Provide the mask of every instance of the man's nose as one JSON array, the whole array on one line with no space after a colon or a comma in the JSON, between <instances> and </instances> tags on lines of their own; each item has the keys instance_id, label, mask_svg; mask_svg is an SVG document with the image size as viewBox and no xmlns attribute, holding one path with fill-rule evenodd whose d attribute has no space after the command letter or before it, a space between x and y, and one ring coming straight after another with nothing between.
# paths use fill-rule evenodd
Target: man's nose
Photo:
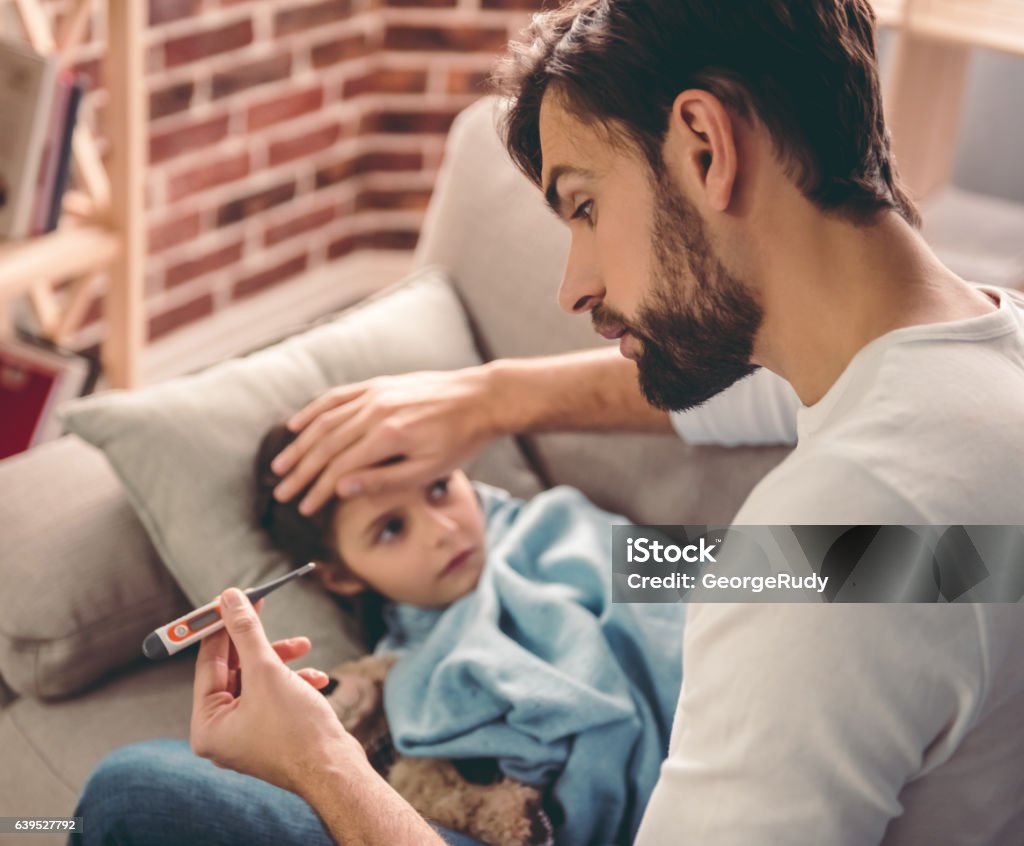
<instances>
[{"instance_id":1,"label":"man's nose","mask_svg":"<svg viewBox=\"0 0 1024 846\"><path fill-rule=\"evenodd\" d=\"M590 256L574 237L558 293L558 303L563 310L571 314L582 314L590 311L603 299L604 291L597 268Z\"/></svg>"}]
</instances>

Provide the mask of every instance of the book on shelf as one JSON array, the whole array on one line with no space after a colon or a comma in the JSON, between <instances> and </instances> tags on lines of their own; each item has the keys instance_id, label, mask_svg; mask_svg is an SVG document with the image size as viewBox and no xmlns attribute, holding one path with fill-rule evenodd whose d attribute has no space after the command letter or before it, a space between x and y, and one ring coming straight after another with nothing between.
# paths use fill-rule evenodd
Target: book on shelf
<instances>
[{"instance_id":1,"label":"book on shelf","mask_svg":"<svg viewBox=\"0 0 1024 846\"><path fill-rule=\"evenodd\" d=\"M37 234L53 231L57 228L70 176L73 137L80 105L84 92L83 85L78 81L73 73L69 72L63 83L67 85L67 98L54 133L56 143L53 148L56 165L56 175L54 183L41 197L48 209L48 213L41 229Z\"/></svg>"},{"instance_id":2,"label":"book on shelf","mask_svg":"<svg viewBox=\"0 0 1024 846\"><path fill-rule=\"evenodd\" d=\"M4 117L3 130L0 134L0 239L20 239L30 234L37 194L38 180L57 87L56 81L58 62L57 55L41 56L25 44L5 39L0 41L0 112Z\"/></svg>"},{"instance_id":3,"label":"book on shelf","mask_svg":"<svg viewBox=\"0 0 1024 846\"><path fill-rule=\"evenodd\" d=\"M98 363L88 357L71 352L40 341L10 338L0 340L0 460L60 436L62 430L56 411L59 404L92 391L98 375Z\"/></svg>"}]
</instances>

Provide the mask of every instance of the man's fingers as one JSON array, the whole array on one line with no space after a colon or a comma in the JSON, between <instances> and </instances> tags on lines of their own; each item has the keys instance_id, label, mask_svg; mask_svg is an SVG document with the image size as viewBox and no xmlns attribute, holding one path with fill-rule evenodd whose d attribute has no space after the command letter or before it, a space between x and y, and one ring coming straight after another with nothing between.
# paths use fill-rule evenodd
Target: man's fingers
<instances>
[{"instance_id":1,"label":"man's fingers","mask_svg":"<svg viewBox=\"0 0 1024 846\"><path fill-rule=\"evenodd\" d=\"M325 430L311 446L292 473L275 488L275 495L281 502L283 497L291 498L309 486L300 506L300 513L313 514L333 496L334 478L333 464L343 457L353 444L374 426L372 409L365 407L358 409L345 409L346 416L336 418L337 424L333 429ZM311 426L306 432L313 431Z\"/></svg>"},{"instance_id":2,"label":"man's fingers","mask_svg":"<svg viewBox=\"0 0 1024 846\"><path fill-rule=\"evenodd\" d=\"M272 469L280 475L286 473L285 484L281 484L275 492L279 499L285 495L292 496L305 487L308 483L330 459L337 449L337 433L362 409L363 403L349 402L343 405L324 411L310 424L299 435L272 463ZM289 466L287 470L282 467L286 462Z\"/></svg>"},{"instance_id":3,"label":"man's fingers","mask_svg":"<svg viewBox=\"0 0 1024 846\"><path fill-rule=\"evenodd\" d=\"M229 671L228 662L230 640L226 631L221 630L203 640L200 644L196 662L194 689L194 707L198 707L209 695L223 692L228 690Z\"/></svg>"},{"instance_id":4,"label":"man's fingers","mask_svg":"<svg viewBox=\"0 0 1024 846\"><path fill-rule=\"evenodd\" d=\"M341 410L324 415L302 433L299 439L288 449L296 449L295 462L289 473L275 488L274 497L282 502L289 501L321 476L324 469L339 453L343 452L358 435L359 428L367 426L365 409L361 412L352 405ZM307 441L300 445L302 438Z\"/></svg>"},{"instance_id":5,"label":"man's fingers","mask_svg":"<svg viewBox=\"0 0 1024 846\"><path fill-rule=\"evenodd\" d=\"M275 652L283 662L288 662L300 658L309 652L311 647L311 643L307 637L297 637L275 642L272 645Z\"/></svg>"},{"instance_id":6,"label":"man's fingers","mask_svg":"<svg viewBox=\"0 0 1024 846\"><path fill-rule=\"evenodd\" d=\"M276 656L267 638L256 610L245 595L236 588L230 588L221 593L221 610L227 631L238 654L242 669L250 667L257 662L275 658Z\"/></svg>"},{"instance_id":7,"label":"man's fingers","mask_svg":"<svg viewBox=\"0 0 1024 846\"><path fill-rule=\"evenodd\" d=\"M318 690L326 686L329 682L329 678L325 672L311 668L304 668L295 672L313 687Z\"/></svg>"},{"instance_id":8,"label":"man's fingers","mask_svg":"<svg viewBox=\"0 0 1024 846\"><path fill-rule=\"evenodd\" d=\"M340 404L348 402L362 394L367 388L367 384L363 382L345 386L325 392L297 412L287 421L286 426L293 432L298 432L302 430L321 413Z\"/></svg>"}]
</instances>

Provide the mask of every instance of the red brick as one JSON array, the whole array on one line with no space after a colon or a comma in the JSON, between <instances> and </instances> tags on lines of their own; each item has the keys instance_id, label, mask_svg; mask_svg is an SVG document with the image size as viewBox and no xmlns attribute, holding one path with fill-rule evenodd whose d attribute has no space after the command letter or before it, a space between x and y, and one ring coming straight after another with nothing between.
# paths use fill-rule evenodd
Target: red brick
<instances>
[{"instance_id":1,"label":"red brick","mask_svg":"<svg viewBox=\"0 0 1024 846\"><path fill-rule=\"evenodd\" d=\"M504 28L489 28L466 26L421 26L391 25L385 30L383 43L385 49L413 51L418 50L443 50L461 52L503 52L507 47L509 40L508 31Z\"/></svg>"},{"instance_id":2,"label":"red brick","mask_svg":"<svg viewBox=\"0 0 1024 846\"><path fill-rule=\"evenodd\" d=\"M192 16L198 15L200 7L200 0L149 0L148 6L149 12L148 22L150 27Z\"/></svg>"},{"instance_id":3,"label":"red brick","mask_svg":"<svg viewBox=\"0 0 1024 846\"><path fill-rule=\"evenodd\" d=\"M165 280L166 287L170 288L212 272L228 267L241 259L243 246L241 240L168 268Z\"/></svg>"},{"instance_id":4,"label":"red brick","mask_svg":"<svg viewBox=\"0 0 1024 846\"><path fill-rule=\"evenodd\" d=\"M364 34L360 33L340 39L337 39L312 47L311 56L313 67L319 69L350 59L364 56L369 53L369 44Z\"/></svg>"},{"instance_id":5,"label":"red brick","mask_svg":"<svg viewBox=\"0 0 1024 846\"><path fill-rule=\"evenodd\" d=\"M358 241L360 248L398 250L411 250L415 249L419 236L419 232L412 230L386 230L366 233L359 237Z\"/></svg>"},{"instance_id":6,"label":"red brick","mask_svg":"<svg viewBox=\"0 0 1024 846\"><path fill-rule=\"evenodd\" d=\"M360 133L392 133L396 134L419 133L447 133L459 109L451 110L434 110L414 111L402 110L370 112L364 115L360 123Z\"/></svg>"},{"instance_id":7,"label":"red brick","mask_svg":"<svg viewBox=\"0 0 1024 846\"><path fill-rule=\"evenodd\" d=\"M236 283L232 291L232 299L238 299L249 296L274 285L287 280L305 271L307 266L308 257L304 254L293 258L261 272L243 279Z\"/></svg>"},{"instance_id":8,"label":"red brick","mask_svg":"<svg viewBox=\"0 0 1024 846\"><path fill-rule=\"evenodd\" d=\"M346 236L332 242L328 245L327 256L329 260L339 259L352 252L357 248L357 241L355 236Z\"/></svg>"},{"instance_id":9,"label":"red brick","mask_svg":"<svg viewBox=\"0 0 1024 846\"><path fill-rule=\"evenodd\" d=\"M336 184L356 175L373 172L419 171L423 166L423 158L420 152L382 152L367 153L353 159L347 159L319 169L315 175L316 188L323 188Z\"/></svg>"},{"instance_id":10,"label":"red brick","mask_svg":"<svg viewBox=\"0 0 1024 846\"><path fill-rule=\"evenodd\" d=\"M264 236L264 244L269 247L295 236L321 228L335 219L336 215L334 206L327 206L316 210L302 214L268 228Z\"/></svg>"},{"instance_id":11,"label":"red brick","mask_svg":"<svg viewBox=\"0 0 1024 846\"><path fill-rule=\"evenodd\" d=\"M472 94L480 96L490 93L491 89L490 76L487 72L479 72L454 69L448 72L447 85L447 92L453 94Z\"/></svg>"},{"instance_id":12,"label":"red brick","mask_svg":"<svg viewBox=\"0 0 1024 846\"><path fill-rule=\"evenodd\" d=\"M250 131L261 129L286 120L320 109L323 104L324 94L321 86L301 91L296 91L264 101L253 106L248 110L247 125Z\"/></svg>"},{"instance_id":13,"label":"red brick","mask_svg":"<svg viewBox=\"0 0 1024 846\"><path fill-rule=\"evenodd\" d=\"M207 293L185 304L156 315L150 318L148 326L148 340L153 341L180 327L212 314L214 307L212 294Z\"/></svg>"},{"instance_id":14,"label":"red brick","mask_svg":"<svg viewBox=\"0 0 1024 846\"><path fill-rule=\"evenodd\" d=\"M150 119L155 119L187 110L191 107L194 93L194 85L191 81L175 85L155 91L150 94L150 100L149 115Z\"/></svg>"},{"instance_id":15,"label":"red brick","mask_svg":"<svg viewBox=\"0 0 1024 846\"><path fill-rule=\"evenodd\" d=\"M480 0L482 9L521 10L537 11L543 4L540 0Z\"/></svg>"},{"instance_id":16,"label":"red brick","mask_svg":"<svg viewBox=\"0 0 1024 846\"><path fill-rule=\"evenodd\" d=\"M155 135L150 138L150 163L158 163L177 155L217 143L228 136L228 117L224 115L178 129Z\"/></svg>"},{"instance_id":17,"label":"red brick","mask_svg":"<svg viewBox=\"0 0 1024 846\"><path fill-rule=\"evenodd\" d=\"M342 91L342 97L346 99L369 93L406 93L413 94L426 92L427 74L425 70L405 69L388 69L375 71L365 75L346 80L343 84Z\"/></svg>"},{"instance_id":18,"label":"red brick","mask_svg":"<svg viewBox=\"0 0 1024 846\"><path fill-rule=\"evenodd\" d=\"M429 202L431 194L430 189L414 189L392 190L367 189L360 192L356 200L356 211L377 210L424 210Z\"/></svg>"},{"instance_id":19,"label":"red brick","mask_svg":"<svg viewBox=\"0 0 1024 846\"><path fill-rule=\"evenodd\" d=\"M292 57L287 52L271 57L239 65L226 71L213 74L211 94L214 99L229 96L240 91L288 78L292 70Z\"/></svg>"},{"instance_id":20,"label":"red brick","mask_svg":"<svg viewBox=\"0 0 1024 846\"><path fill-rule=\"evenodd\" d=\"M171 68L240 48L253 42L253 29L251 20L246 19L219 28L190 34L169 40L164 45L164 61L166 67Z\"/></svg>"},{"instance_id":21,"label":"red brick","mask_svg":"<svg viewBox=\"0 0 1024 846\"><path fill-rule=\"evenodd\" d=\"M293 6L277 13L275 17L275 35L280 36L311 29L348 18L351 14L351 5L350 0L321 0L321 2L309 3L299 6Z\"/></svg>"},{"instance_id":22,"label":"red brick","mask_svg":"<svg viewBox=\"0 0 1024 846\"><path fill-rule=\"evenodd\" d=\"M296 188L294 181L290 181L243 197L223 205L217 211L217 226L225 226L294 199Z\"/></svg>"},{"instance_id":23,"label":"red brick","mask_svg":"<svg viewBox=\"0 0 1024 846\"><path fill-rule=\"evenodd\" d=\"M149 254L154 255L166 249L186 242L198 236L200 231L200 216L197 212L192 213L150 228L147 241Z\"/></svg>"},{"instance_id":24,"label":"red brick","mask_svg":"<svg viewBox=\"0 0 1024 846\"><path fill-rule=\"evenodd\" d=\"M190 195L243 178L250 173L250 157L247 151L238 154L205 162L199 166L172 176L168 178L168 199L173 202Z\"/></svg>"},{"instance_id":25,"label":"red brick","mask_svg":"<svg viewBox=\"0 0 1024 846\"><path fill-rule=\"evenodd\" d=\"M269 148L269 164L273 166L319 152L332 146L341 136L341 126L337 124L332 124L292 138L272 143Z\"/></svg>"},{"instance_id":26,"label":"red brick","mask_svg":"<svg viewBox=\"0 0 1024 846\"><path fill-rule=\"evenodd\" d=\"M420 234L416 231L400 230L385 230L345 236L330 243L328 247L328 258L333 260L359 249L414 250Z\"/></svg>"}]
</instances>

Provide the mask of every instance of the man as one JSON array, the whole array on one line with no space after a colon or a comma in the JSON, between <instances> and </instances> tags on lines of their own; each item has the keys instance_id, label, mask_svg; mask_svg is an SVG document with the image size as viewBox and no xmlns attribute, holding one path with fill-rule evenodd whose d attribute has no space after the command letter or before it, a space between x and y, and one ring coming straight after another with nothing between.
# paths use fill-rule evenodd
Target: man
<instances>
[{"instance_id":1,"label":"man","mask_svg":"<svg viewBox=\"0 0 1024 846\"><path fill-rule=\"evenodd\" d=\"M1024 303L1017 295L969 286L939 263L916 232L917 212L898 184L882 116L868 0L599 0L587 0L539 16L505 72L515 98L506 126L510 153L572 230L572 246L558 298L563 308L590 317L629 362L599 352L536 362L506 362L430 380L387 379L332 392L298 414L292 425L303 432L274 468L290 473L277 494L288 499L316 480L303 505L313 510L333 495L430 478L500 432L558 427L667 429L669 415L718 395L702 412L720 425L733 403L768 400L785 422L786 389L758 366L783 378L799 397L797 449L751 493L736 523L1024 523L1017 482L1024 474ZM1017 716L1024 702L1024 617L1015 606L692 606L684 639L685 675L668 756L636 843L1015 844L1024 825L1024 731ZM245 693L235 698L227 685L228 636L208 639L198 658L192 740L197 753L300 794L339 843L433 844L437 837L373 772L310 685L283 665L238 593L229 591L226 626L245 672ZM398 454L405 462L373 466Z\"/></svg>"}]
</instances>

